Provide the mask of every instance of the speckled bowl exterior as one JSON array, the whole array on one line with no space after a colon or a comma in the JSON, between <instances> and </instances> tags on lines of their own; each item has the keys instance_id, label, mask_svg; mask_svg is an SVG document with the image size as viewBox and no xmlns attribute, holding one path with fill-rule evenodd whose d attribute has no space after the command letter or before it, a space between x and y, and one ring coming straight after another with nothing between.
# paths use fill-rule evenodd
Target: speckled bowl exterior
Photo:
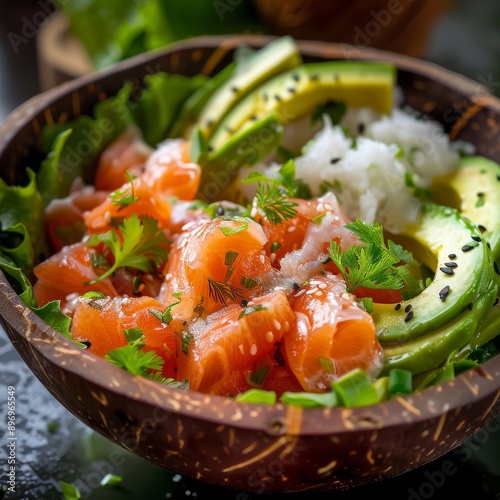
<instances>
[{"instance_id":1,"label":"speckled bowl exterior","mask_svg":"<svg viewBox=\"0 0 500 500\"><path fill-rule=\"evenodd\" d=\"M425 464L453 449L490 421L500 409L500 356L456 378L416 394L365 408L304 409L278 404L273 406L236 403L232 400L167 387L129 374L77 347L51 329L23 304L0 272L0 310L2 323L10 339L30 369L65 407L91 428L132 452L162 467L210 483L254 492L276 492L350 488L391 477ZM158 71L176 72L188 75L199 73L210 75L230 61L234 47L244 43L258 48L269 41L267 37L239 36L194 39L176 44L165 50L139 56L106 70L66 83L31 100L16 110L0 127L0 173L10 183L18 183L25 166L35 166L40 159L38 145L39 135L44 124L66 120L82 113L90 113L96 101L114 94L127 79L139 85L145 75ZM474 143L478 154L500 161L500 103L479 84L428 63L394 54L342 45L313 42L300 42L305 61L336 59L370 59L392 61L399 69L398 81L407 103L442 123L452 138Z\"/></svg>"}]
</instances>

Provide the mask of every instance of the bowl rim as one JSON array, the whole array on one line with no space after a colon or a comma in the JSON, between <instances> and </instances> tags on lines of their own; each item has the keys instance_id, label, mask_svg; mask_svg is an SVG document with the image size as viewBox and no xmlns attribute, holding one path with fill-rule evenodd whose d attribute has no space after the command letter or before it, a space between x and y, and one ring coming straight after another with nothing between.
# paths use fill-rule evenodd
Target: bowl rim
<instances>
[{"instance_id":1,"label":"bowl rim","mask_svg":"<svg viewBox=\"0 0 500 500\"><path fill-rule=\"evenodd\" d=\"M286 422L286 432L298 435L319 435L358 431L389 426L406 425L429 419L437 419L461 407L496 393L481 421L485 420L500 397L500 383L491 383L500 379L500 354L479 367L461 374L455 378L407 396L402 396L371 406L348 408L300 408L277 402L274 406L238 402L223 396L216 396L165 386L131 374L85 351L51 328L31 310L14 291L0 270L0 295L3 320L46 359L82 379L130 399L181 415L199 418L197 408L204 406L202 418L217 424L227 424L228 414L233 426L273 433L272 423L277 421ZM0 126L0 162L7 146L30 119L65 95L113 75L149 63L181 49L194 49L201 46L213 48L212 68L229 51L241 44L260 46L277 37L262 35L224 35L198 37L174 43L168 47L136 56L104 69L81 76L31 98L11 112ZM430 78L463 95L479 100L482 106L491 108L500 114L500 100L493 96L483 85L464 76L430 62L382 50L335 43L296 40L302 54L335 59L347 54L353 59L376 59L394 63L398 68ZM118 384L103 383L103 379L113 378ZM73 361L64 367L63 361L72 355ZM263 418L245 418L260 413ZM382 417L370 419L372 415ZM443 400L442 393L448 396Z\"/></svg>"}]
</instances>

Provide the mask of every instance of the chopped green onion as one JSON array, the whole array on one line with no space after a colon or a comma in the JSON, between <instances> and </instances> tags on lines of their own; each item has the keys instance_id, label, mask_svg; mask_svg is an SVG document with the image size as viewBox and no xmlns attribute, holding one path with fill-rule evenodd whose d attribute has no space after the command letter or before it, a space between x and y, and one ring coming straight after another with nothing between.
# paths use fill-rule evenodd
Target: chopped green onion
<instances>
[{"instance_id":1,"label":"chopped green onion","mask_svg":"<svg viewBox=\"0 0 500 500\"><path fill-rule=\"evenodd\" d=\"M313 407L333 407L338 405L338 401L336 394L332 391L323 393L295 392L287 391L281 396L280 401L287 405L312 408Z\"/></svg>"},{"instance_id":2,"label":"chopped green onion","mask_svg":"<svg viewBox=\"0 0 500 500\"><path fill-rule=\"evenodd\" d=\"M268 404L272 405L276 403L277 398L275 392L271 391L267 391L260 389L250 389L236 396L236 401L246 403Z\"/></svg>"},{"instance_id":3,"label":"chopped green onion","mask_svg":"<svg viewBox=\"0 0 500 500\"><path fill-rule=\"evenodd\" d=\"M360 369L354 369L336 380L332 382L332 389L335 393L338 399L340 405L347 407L364 406L374 404L379 402L379 396L371 380L365 372Z\"/></svg>"},{"instance_id":4,"label":"chopped green onion","mask_svg":"<svg viewBox=\"0 0 500 500\"><path fill-rule=\"evenodd\" d=\"M412 391L412 373L408 370L393 368L395 369L390 370L388 378L388 390L390 394L410 394Z\"/></svg>"}]
</instances>

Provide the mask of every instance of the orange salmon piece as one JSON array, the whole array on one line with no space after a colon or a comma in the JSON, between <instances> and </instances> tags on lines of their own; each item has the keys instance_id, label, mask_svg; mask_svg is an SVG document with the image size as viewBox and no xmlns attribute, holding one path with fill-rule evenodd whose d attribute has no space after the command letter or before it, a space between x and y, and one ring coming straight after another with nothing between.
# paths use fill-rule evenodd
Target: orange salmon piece
<instances>
[{"instance_id":1,"label":"orange salmon piece","mask_svg":"<svg viewBox=\"0 0 500 500\"><path fill-rule=\"evenodd\" d=\"M234 304L228 306L208 316L206 320L200 319L192 323L189 328L191 339L186 353L179 352L178 362L179 370L177 375L181 378L187 378L190 382L190 389L206 393L227 395L229 385L234 389L235 379L240 381L240 392L247 387L241 387L242 376L236 376L234 372L242 372L244 377L252 370L256 362L274 351L275 346L293 325L295 318L285 292L280 290L259 297L253 300L245 307Z\"/></svg>"},{"instance_id":2,"label":"orange salmon piece","mask_svg":"<svg viewBox=\"0 0 500 500\"><path fill-rule=\"evenodd\" d=\"M59 251L65 246L81 241L85 233L86 229L83 218L83 213L94 208L105 201L108 193L104 191L96 191L92 186L84 186L64 198L52 200L46 208L44 215L44 220L46 231L51 249L54 253Z\"/></svg>"},{"instance_id":3,"label":"orange salmon piece","mask_svg":"<svg viewBox=\"0 0 500 500\"><path fill-rule=\"evenodd\" d=\"M187 140L176 139L161 144L151 156L146 163L144 172L142 177L145 183L156 193L165 199L172 198L177 198L181 200L193 200L197 193L200 184L201 174L201 169L198 165L190 161L190 144Z\"/></svg>"},{"instance_id":4,"label":"orange salmon piece","mask_svg":"<svg viewBox=\"0 0 500 500\"><path fill-rule=\"evenodd\" d=\"M111 223L113 219L117 219L126 218L133 214L152 217L158 221L158 226L163 229L168 229L170 219L171 207L170 203L164 201L140 178L135 178L132 183L125 183L119 190L114 192L117 198L129 197L136 200L129 204L119 204L109 195L105 201L93 209L84 213L83 218L89 233L100 233L108 231L112 227Z\"/></svg>"},{"instance_id":5,"label":"orange salmon piece","mask_svg":"<svg viewBox=\"0 0 500 500\"><path fill-rule=\"evenodd\" d=\"M92 285L84 285L89 281L96 278L96 274L91 265L90 254L92 250L84 243L80 242L65 247L60 251L34 267L34 274L37 280L32 288L40 307L53 300L60 300L62 311L70 316L73 314L74 301L81 295L90 291L96 291L112 297L118 295L109 277Z\"/></svg>"},{"instance_id":6,"label":"orange salmon piece","mask_svg":"<svg viewBox=\"0 0 500 500\"><path fill-rule=\"evenodd\" d=\"M329 389L330 383L336 378L355 368L359 368L374 376L383 364L383 351L376 336L376 330L372 317L354 303L354 297L345 292L345 283L335 275L327 274L316 277L291 295L290 303L296 317L296 321L290 330L284 337L283 342L289 367L297 378L304 390L314 392L323 392Z\"/></svg>"},{"instance_id":7,"label":"orange salmon piece","mask_svg":"<svg viewBox=\"0 0 500 500\"><path fill-rule=\"evenodd\" d=\"M133 178L142 174L146 161L154 150L144 142L136 128L130 127L106 147L100 156L94 179L94 185L97 190L103 190L109 192L119 189L128 179L126 174L127 170Z\"/></svg>"},{"instance_id":8,"label":"orange salmon piece","mask_svg":"<svg viewBox=\"0 0 500 500\"><path fill-rule=\"evenodd\" d=\"M167 305L173 302L172 298L174 293L181 293L181 303L173 309L174 314L187 321L198 315L194 310L202 311L203 315L212 313L230 304L240 304L242 300L249 300L263 290L257 278L271 270L269 259L263 249L266 239L261 227L250 219L228 220L217 218L209 221L202 220L185 227L184 231L173 243L164 272L165 281L158 298L163 303Z\"/></svg>"},{"instance_id":9,"label":"orange salmon piece","mask_svg":"<svg viewBox=\"0 0 500 500\"><path fill-rule=\"evenodd\" d=\"M75 340L89 343L88 351L100 357L104 357L109 351L127 345L125 330L136 328L140 328L145 336L143 341L145 345L144 351L152 350L164 359L162 374L166 377L174 377L176 370L176 342L172 326L163 323L149 311L152 310L163 312L163 306L157 301L150 297L124 298L118 297L112 298L106 297L104 298L83 298L78 301L70 328L70 332Z\"/></svg>"}]
</instances>

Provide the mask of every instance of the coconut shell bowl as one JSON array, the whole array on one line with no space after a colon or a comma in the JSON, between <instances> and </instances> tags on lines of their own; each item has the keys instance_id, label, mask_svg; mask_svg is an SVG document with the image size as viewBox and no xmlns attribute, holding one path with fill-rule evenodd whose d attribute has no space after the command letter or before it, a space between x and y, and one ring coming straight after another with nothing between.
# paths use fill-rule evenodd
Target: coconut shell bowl
<instances>
[{"instance_id":1,"label":"coconut shell bowl","mask_svg":"<svg viewBox=\"0 0 500 500\"><path fill-rule=\"evenodd\" d=\"M271 405L247 403L168 386L131 374L85 351L53 330L28 308L0 271L0 318L9 338L29 368L59 402L90 428L120 446L161 467L199 481L253 492L264 484L266 492L296 492L308 490L341 490L384 480L424 465L454 449L491 421L500 408L500 355L447 381L413 394L370 406L350 408L302 408L278 403ZM127 80L139 86L146 75L158 71L188 75L213 74L230 62L235 48L244 43L257 49L271 40L263 36L231 36L227 37L207 37L180 42L164 50L138 56L105 70L80 77L37 96L14 111L0 127L0 174L6 182L12 184L24 182L25 167L40 164L39 134L44 125L91 113L94 105L105 97L115 95ZM304 61L348 60L381 60L394 63L398 69L398 82L407 104L441 123L452 138L474 143L477 153L500 162L500 102L476 82L421 60L387 52L338 44L299 41Z\"/></svg>"}]
</instances>

